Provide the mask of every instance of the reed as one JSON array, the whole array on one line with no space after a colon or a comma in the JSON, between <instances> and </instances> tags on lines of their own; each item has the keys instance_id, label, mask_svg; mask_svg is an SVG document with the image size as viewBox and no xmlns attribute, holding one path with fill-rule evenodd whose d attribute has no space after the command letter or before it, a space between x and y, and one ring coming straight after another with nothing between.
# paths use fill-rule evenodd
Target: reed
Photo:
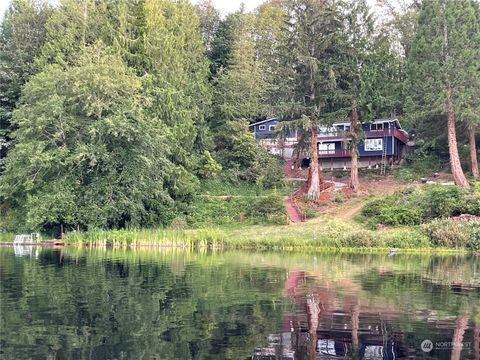
<instances>
[{"instance_id":1,"label":"reed","mask_svg":"<svg viewBox=\"0 0 480 360\"><path fill-rule=\"evenodd\" d=\"M108 230L94 230L80 233L74 232L66 234L65 240L67 244L71 244L79 246L104 247L120 248L139 247L167 247L188 248L219 247L223 246L223 240L225 237L223 230L217 229L177 230L158 228L160 229L130 229Z\"/></svg>"},{"instance_id":2,"label":"reed","mask_svg":"<svg viewBox=\"0 0 480 360\"><path fill-rule=\"evenodd\" d=\"M431 240L417 227L392 228L381 232L366 229L358 225L349 224L333 219L325 219L320 223L304 223L300 225L286 226L239 226L232 228L211 228L175 230L171 229L135 229L113 230L94 230L83 233L70 233L66 235L65 243L85 247L120 248L139 248L143 247L158 248L207 249L240 249L297 251L306 252L324 250L348 252L385 252L390 247L395 248L399 252L407 252L412 251L425 253L434 252L463 252L463 248L456 249L434 246Z\"/></svg>"}]
</instances>

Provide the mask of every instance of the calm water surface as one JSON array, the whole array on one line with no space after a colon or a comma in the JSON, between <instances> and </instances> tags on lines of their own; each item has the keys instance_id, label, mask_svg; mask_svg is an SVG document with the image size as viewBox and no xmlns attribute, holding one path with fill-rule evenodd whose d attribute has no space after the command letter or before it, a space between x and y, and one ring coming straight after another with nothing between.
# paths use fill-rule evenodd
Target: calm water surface
<instances>
[{"instance_id":1,"label":"calm water surface","mask_svg":"<svg viewBox=\"0 0 480 360\"><path fill-rule=\"evenodd\" d=\"M0 248L0 302L1 310L0 359L393 359L480 359L480 257L349 254L311 254L230 252L210 253L150 250L129 251L21 249Z\"/></svg>"}]
</instances>

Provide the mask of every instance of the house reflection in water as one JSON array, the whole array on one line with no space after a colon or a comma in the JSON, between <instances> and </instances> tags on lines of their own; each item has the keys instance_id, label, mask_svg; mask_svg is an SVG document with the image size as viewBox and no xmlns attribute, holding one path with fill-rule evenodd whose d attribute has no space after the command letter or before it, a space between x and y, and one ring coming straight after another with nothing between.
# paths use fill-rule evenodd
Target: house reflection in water
<instances>
[{"instance_id":1,"label":"house reflection in water","mask_svg":"<svg viewBox=\"0 0 480 360\"><path fill-rule=\"evenodd\" d=\"M252 360L286 360L355 359L387 360L392 359L413 359L423 355L428 359L444 359L461 360L462 347L454 346L446 351L426 353L421 350L421 343L427 334L419 334L402 332L399 325L406 313L385 305L371 304L367 301L356 296L356 291L346 292L339 292L334 284L321 285L307 284L307 274L301 271L293 271L288 274L284 288L284 295L292 300L296 309L293 313L284 316L281 334L271 334L268 339L268 346L255 350ZM418 322L434 329L433 341L443 339L454 344L473 344L473 359L480 359L478 342L479 342L478 326L467 336L468 320L465 316L449 317L445 320L434 319L422 313L413 315Z\"/></svg>"}]
</instances>

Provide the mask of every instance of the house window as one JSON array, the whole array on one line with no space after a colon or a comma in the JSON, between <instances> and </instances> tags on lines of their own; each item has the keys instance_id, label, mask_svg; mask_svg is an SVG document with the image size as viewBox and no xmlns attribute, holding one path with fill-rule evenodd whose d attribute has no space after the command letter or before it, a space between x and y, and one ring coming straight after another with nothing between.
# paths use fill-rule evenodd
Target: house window
<instances>
[{"instance_id":1,"label":"house window","mask_svg":"<svg viewBox=\"0 0 480 360\"><path fill-rule=\"evenodd\" d=\"M270 125L269 127L269 131L275 131L275 125Z\"/></svg>"},{"instance_id":2,"label":"house window","mask_svg":"<svg viewBox=\"0 0 480 360\"><path fill-rule=\"evenodd\" d=\"M383 123L373 123L375 124L371 124L370 129L373 131L378 130L382 130L383 128Z\"/></svg>"},{"instance_id":3,"label":"house window","mask_svg":"<svg viewBox=\"0 0 480 360\"><path fill-rule=\"evenodd\" d=\"M319 150L319 154L335 154L335 143L320 143L318 148Z\"/></svg>"},{"instance_id":4,"label":"house window","mask_svg":"<svg viewBox=\"0 0 480 360\"><path fill-rule=\"evenodd\" d=\"M259 125L258 129L261 131L267 130L266 129L266 125Z\"/></svg>"},{"instance_id":5,"label":"house window","mask_svg":"<svg viewBox=\"0 0 480 360\"><path fill-rule=\"evenodd\" d=\"M365 139L365 143L364 147L365 151L379 151L383 150L383 139Z\"/></svg>"}]
</instances>

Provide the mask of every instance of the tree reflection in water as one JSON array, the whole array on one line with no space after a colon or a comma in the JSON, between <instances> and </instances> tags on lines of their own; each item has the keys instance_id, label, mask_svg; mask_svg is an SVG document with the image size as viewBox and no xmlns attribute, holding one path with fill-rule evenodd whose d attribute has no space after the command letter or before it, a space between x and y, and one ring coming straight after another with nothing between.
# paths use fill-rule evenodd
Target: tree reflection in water
<instances>
[{"instance_id":1,"label":"tree reflection in water","mask_svg":"<svg viewBox=\"0 0 480 360\"><path fill-rule=\"evenodd\" d=\"M401 359L418 357L428 359L479 359L480 282L478 258L398 255L394 257L368 254L321 254L175 251L77 250L66 247L65 251L38 250L21 252L0 248L0 358L5 359L239 359ZM435 345L431 352L423 352L420 346L426 338Z\"/></svg>"}]
</instances>

